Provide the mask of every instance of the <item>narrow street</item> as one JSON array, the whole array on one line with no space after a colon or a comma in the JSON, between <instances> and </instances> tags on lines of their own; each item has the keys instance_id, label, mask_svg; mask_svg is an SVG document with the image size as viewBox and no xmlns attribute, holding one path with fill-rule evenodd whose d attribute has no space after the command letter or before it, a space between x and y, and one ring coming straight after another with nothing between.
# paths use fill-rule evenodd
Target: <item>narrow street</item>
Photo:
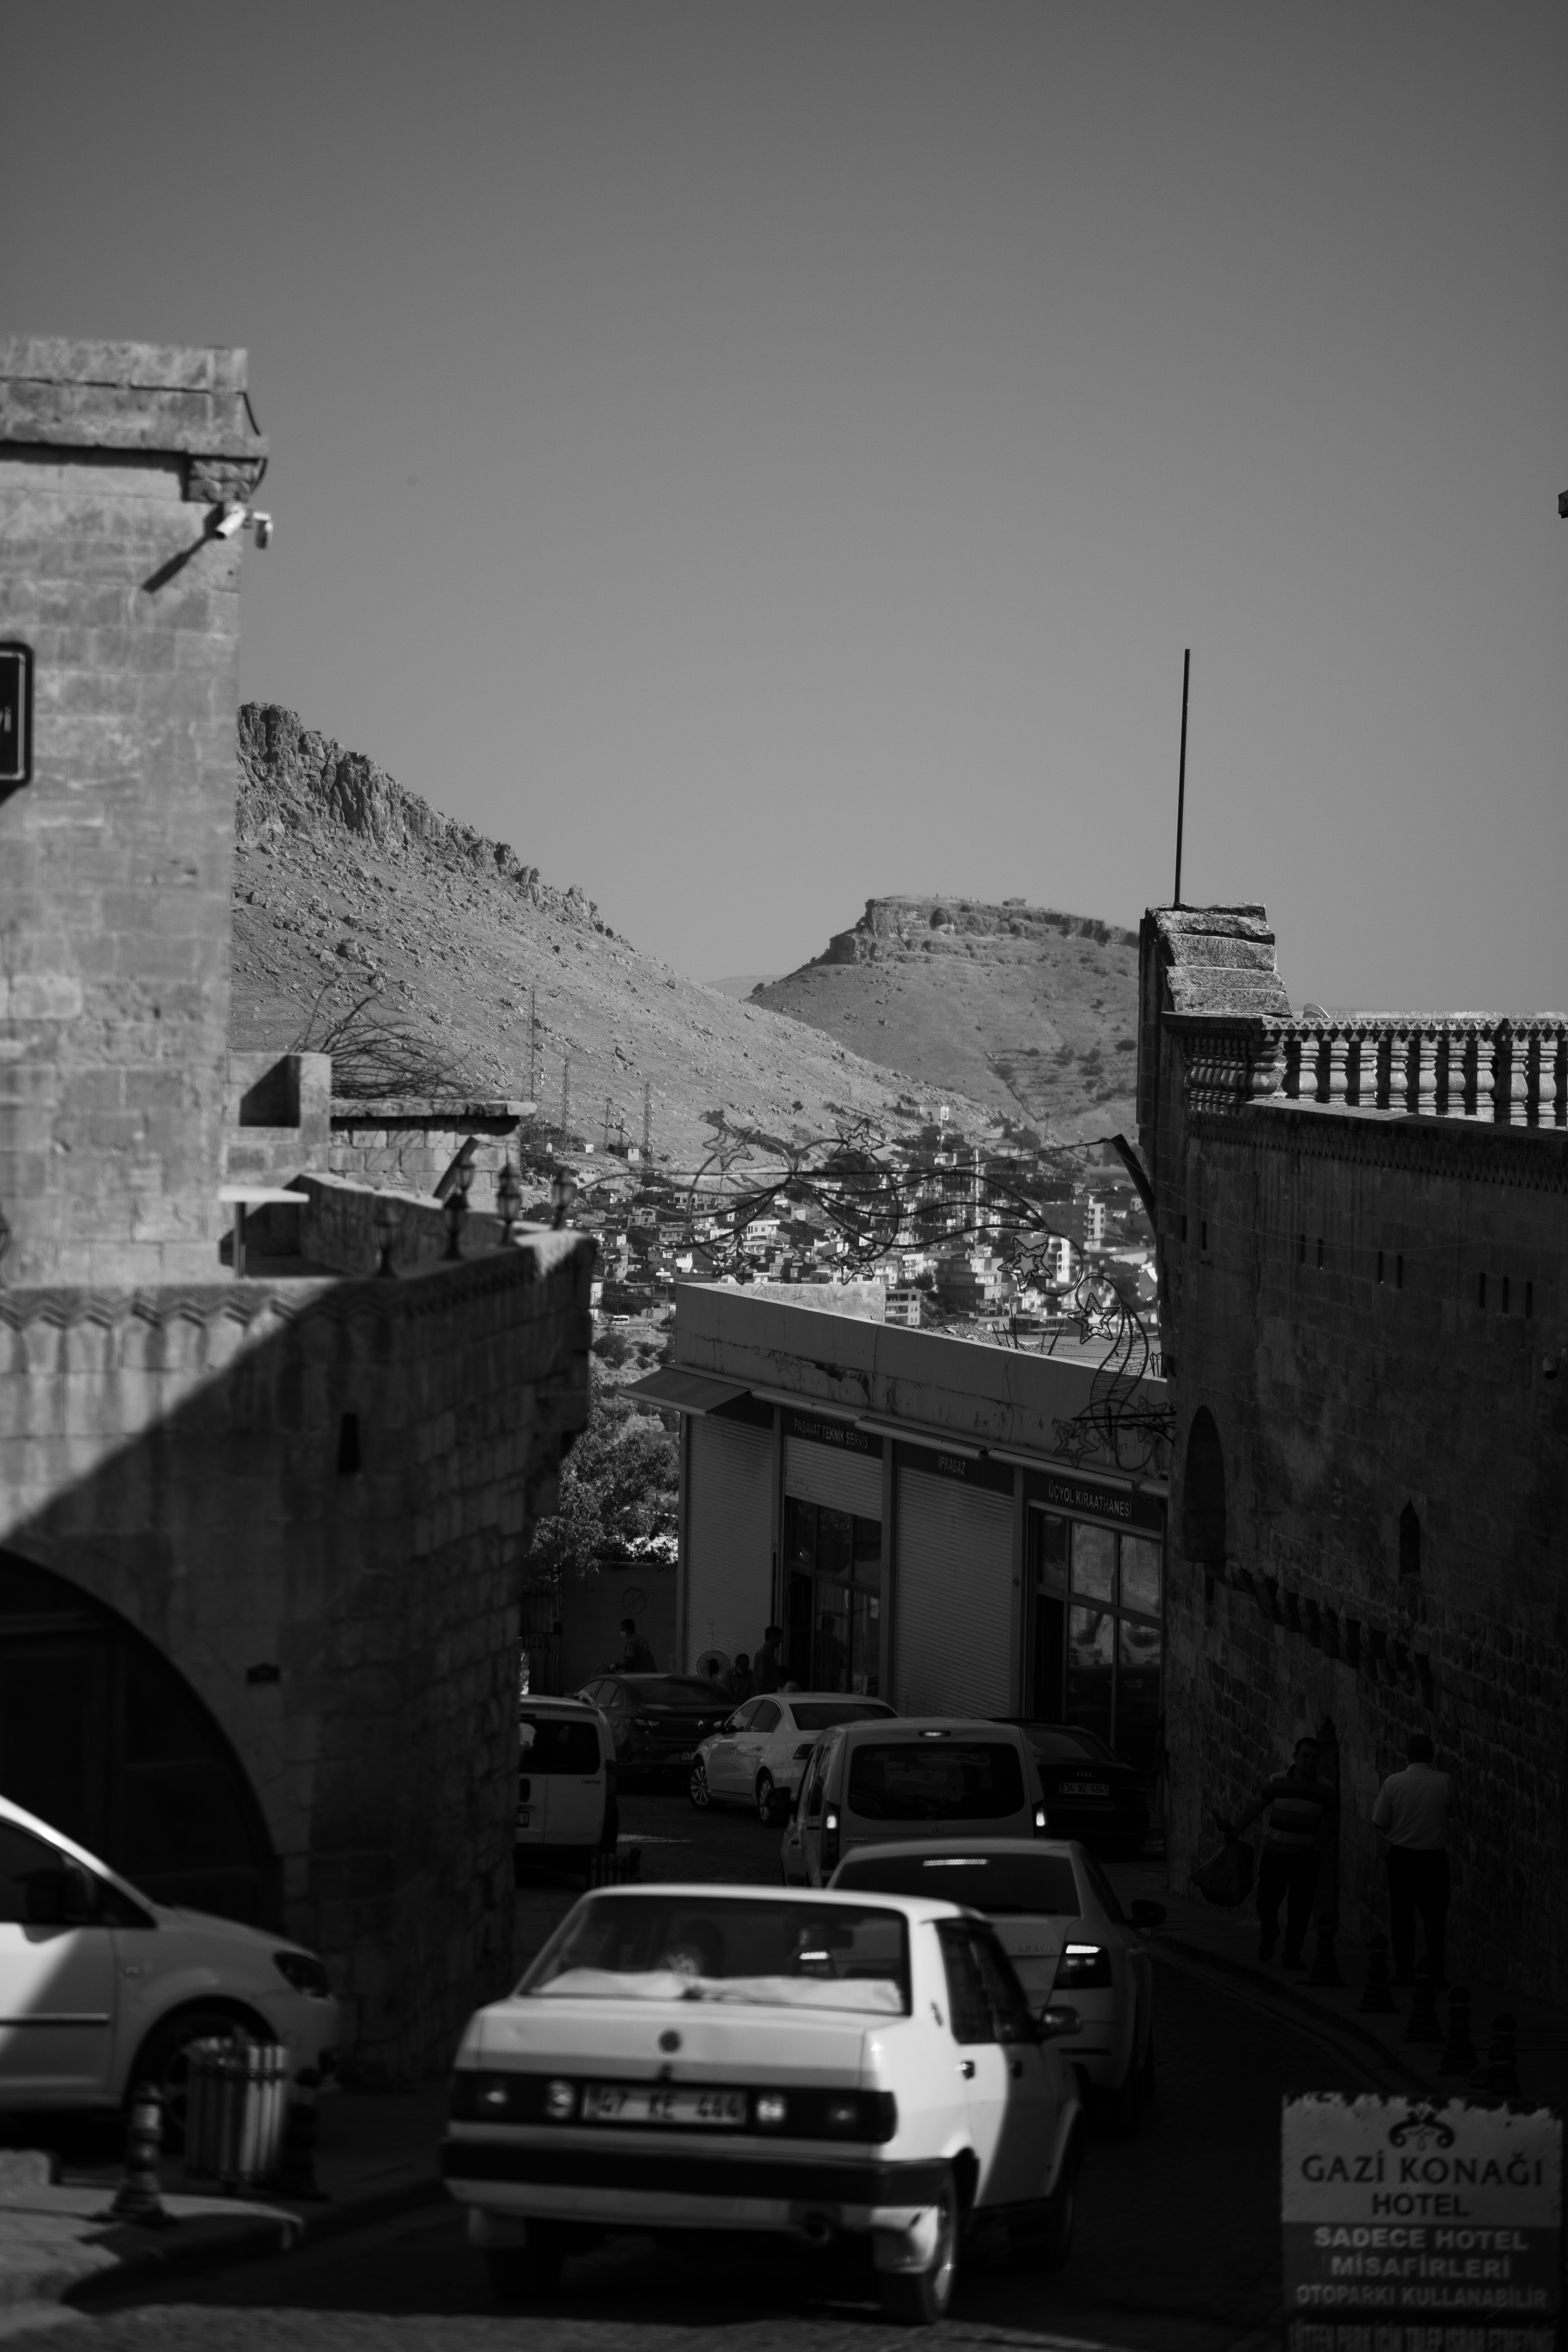
<instances>
[{"instance_id":1,"label":"narrow street","mask_svg":"<svg viewBox=\"0 0 1568 2352\"><path fill-rule=\"evenodd\" d=\"M496 2312L457 2213L436 2205L396 2222L321 2244L291 2257L222 2272L74 2322L68 2339L89 2352L158 2347L176 2352L302 2352L385 2345L390 2352L457 2352L523 2340L545 2352L616 2352L633 2343L780 2352L852 2352L897 2339L851 2263L752 2240L623 2240L569 2263L560 2294L522 2312ZM980 2242L968 2248L946 2341L999 2340L998 2331L1088 2339L1142 2352L1224 2352L1268 2323L1278 2300L1278 2101L1287 2088L1357 2087L1341 2061L1185 1969L1166 1963L1157 1974L1158 2093L1135 2141L1094 2137L1082 2173L1075 2251L1063 2272L1048 2276L1025 2267L1005 2247ZM636 1797L623 1806L623 1835L642 1843L647 1877L734 1880L772 1874L778 1838L741 1814L697 1816L680 1798ZM570 1883L540 1881L519 1891L520 1936L531 1951L575 1898Z\"/></svg>"}]
</instances>

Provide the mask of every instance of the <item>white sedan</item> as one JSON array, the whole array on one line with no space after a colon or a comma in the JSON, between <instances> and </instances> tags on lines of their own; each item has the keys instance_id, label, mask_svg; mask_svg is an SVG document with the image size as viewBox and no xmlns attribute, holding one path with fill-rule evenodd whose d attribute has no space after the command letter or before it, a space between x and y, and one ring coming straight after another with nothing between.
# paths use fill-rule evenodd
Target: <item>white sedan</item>
<instances>
[{"instance_id":1,"label":"white sedan","mask_svg":"<svg viewBox=\"0 0 1568 2352\"><path fill-rule=\"evenodd\" d=\"M1114 2131L1134 2133L1154 2084L1152 1969L1142 1937L1165 1918L1163 1906L1139 1898L1128 1917L1092 1856L1078 1842L949 1837L857 1848L834 1872L831 1887L860 1894L940 1896L969 1906L990 1919L1034 2008L1070 2003L1077 2025L1060 2042Z\"/></svg>"},{"instance_id":2,"label":"white sedan","mask_svg":"<svg viewBox=\"0 0 1568 2352\"><path fill-rule=\"evenodd\" d=\"M291 2076L308 2068L325 2074L335 2067L340 2012L321 1958L279 1933L155 1902L77 1843L0 1797L0 2111L113 2105L136 2084L149 2081L163 2092L169 2146L181 2140L188 2049L195 2040L244 2033L287 2048Z\"/></svg>"},{"instance_id":3,"label":"white sedan","mask_svg":"<svg viewBox=\"0 0 1568 2352\"><path fill-rule=\"evenodd\" d=\"M1075 2076L1056 2038L1076 2021L1065 2011L1037 2019L991 1925L942 1899L671 1885L591 1893L568 1915L511 1995L475 2015L458 2052L442 2168L501 2296L553 2287L565 2257L611 2231L682 2229L776 2231L809 2247L848 2237L867 2247L883 2308L906 2320L940 2319L950 2305L962 2224L973 2215L1001 2221L1048 2266L1065 2261L1070 2240L1081 2112Z\"/></svg>"},{"instance_id":4,"label":"white sedan","mask_svg":"<svg viewBox=\"0 0 1568 2352\"><path fill-rule=\"evenodd\" d=\"M696 1751L689 1789L692 1804L700 1809L726 1802L754 1808L764 1827L783 1822L790 1813L808 1759L821 1732L850 1722L895 1717L896 1710L879 1700L830 1692L789 1691L764 1696L742 1705Z\"/></svg>"}]
</instances>

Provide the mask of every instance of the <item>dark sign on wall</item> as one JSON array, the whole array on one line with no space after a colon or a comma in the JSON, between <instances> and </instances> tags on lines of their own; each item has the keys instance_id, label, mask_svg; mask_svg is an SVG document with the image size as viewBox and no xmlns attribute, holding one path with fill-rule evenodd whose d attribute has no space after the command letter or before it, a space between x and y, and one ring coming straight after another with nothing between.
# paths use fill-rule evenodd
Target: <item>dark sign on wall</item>
<instances>
[{"instance_id":1,"label":"dark sign on wall","mask_svg":"<svg viewBox=\"0 0 1568 2352\"><path fill-rule=\"evenodd\" d=\"M1165 1504L1161 1497L1111 1487L1069 1474L1030 1472L1026 1475L1025 1493L1027 1500L1054 1511L1110 1521L1122 1527L1163 1532L1165 1523Z\"/></svg>"},{"instance_id":2,"label":"dark sign on wall","mask_svg":"<svg viewBox=\"0 0 1568 2352\"><path fill-rule=\"evenodd\" d=\"M0 793L30 782L32 775L32 649L20 642L0 642Z\"/></svg>"},{"instance_id":3,"label":"dark sign on wall","mask_svg":"<svg viewBox=\"0 0 1568 2352\"><path fill-rule=\"evenodd\" d=\"M792 1437L834 1447L841 1451L879 1459L884 1449L881 1436L858 1430L852 1423L786 1410L784 1421L784 1433Z\"/></svg>"},{"instance_id":4,"label":"dark sign on wall","mask_svg":"<svg viewBox=\"0 0 1568 2352\"><path fill-rule=\"evenodd\" d=\"M1013 1493L1016 1475L1010 1466L985 1459L975 1459L963 1454L947 1452L938 1447L900 1444L896 1456L900 1465L995 1492Z\"/></svg>"}]
</instances>

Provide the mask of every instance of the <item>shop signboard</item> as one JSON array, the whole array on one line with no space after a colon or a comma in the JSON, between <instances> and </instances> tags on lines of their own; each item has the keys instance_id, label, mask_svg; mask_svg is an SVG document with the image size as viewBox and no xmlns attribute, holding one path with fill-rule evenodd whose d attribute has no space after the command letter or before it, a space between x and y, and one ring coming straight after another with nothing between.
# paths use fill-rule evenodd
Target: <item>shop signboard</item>
<instances>
[{"instance_id":1,"label":"shop signboard","mask_svg":"<svg viewBox=\"0 0 1568 2352\"><path fill-rule=\"evenodd\" d=\"M1294 2352L1346 2352L1373 2328L1392 2352L1400 2352L1395 2334L1421 2329L1423 2352L1454 2352L1479 2340L1476 2330L1508 2329L1521 2348L1551 2343L1562 2302L1563 2118L1552 2108L1436 2099L1325 2094L1287 2097L1282 2112L1281 2204L1285 2300Z\"/></svg>"}]
</instances>

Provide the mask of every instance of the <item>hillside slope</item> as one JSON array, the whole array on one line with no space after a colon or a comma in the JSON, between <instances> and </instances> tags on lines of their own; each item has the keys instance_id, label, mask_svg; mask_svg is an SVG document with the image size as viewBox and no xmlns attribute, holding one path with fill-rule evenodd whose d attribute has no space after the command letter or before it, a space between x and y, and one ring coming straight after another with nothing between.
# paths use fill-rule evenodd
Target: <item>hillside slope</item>
<instances>
[{"instance_id":1,"label":"hillside slope","mask_svg":"<svg viewBox=\"0 0 1568 2352\"><path fill-rule=\"evenodd\" d=\"M689 1170L708 1154L720 1122L831 1134L842 1114L867 1114L905 1128L915 1109L900 1079L836 1041L759 1004L736 1002L691 982L616 935L580 889L553 889L513 851L444 817L367 760L304 728L292 711L254 704L241 709L232 1037L237 1047L287 1049L370 995L374 1019L392 1033L410 1071L422 1055L443 1091L477 1097L527 1096L530 992L535 991L542 1037L541 1115L560 1121L563 1060L570 1063L571 1127L600 1141L606 1098L634 1140L641 1138L644 1080L652 1082L655 1157ZM987 1123L970 1105L954 1110L978 1138ZM387 1087L387 1092L431 1092L423 1082Z\"/></svg>"},{"instance_id":2,"label":"hillside slope","mask_svg":"<svg viewBox=\"0 0 1568 2352\"><path fill-rule=\"evenodd\" d=\"M753 992L751 1002L809 1024L851 1049L904 1074L920 1091L965 1097L1034 1127L1049 1141L1071 1141L1132 1126L1136 1054L1137 934L1091 919L1028 908L1021 899L992 904L963 898L895 897L870 900L854 928L834 937L823 956Z\"/></svg>"}]
</instances>

